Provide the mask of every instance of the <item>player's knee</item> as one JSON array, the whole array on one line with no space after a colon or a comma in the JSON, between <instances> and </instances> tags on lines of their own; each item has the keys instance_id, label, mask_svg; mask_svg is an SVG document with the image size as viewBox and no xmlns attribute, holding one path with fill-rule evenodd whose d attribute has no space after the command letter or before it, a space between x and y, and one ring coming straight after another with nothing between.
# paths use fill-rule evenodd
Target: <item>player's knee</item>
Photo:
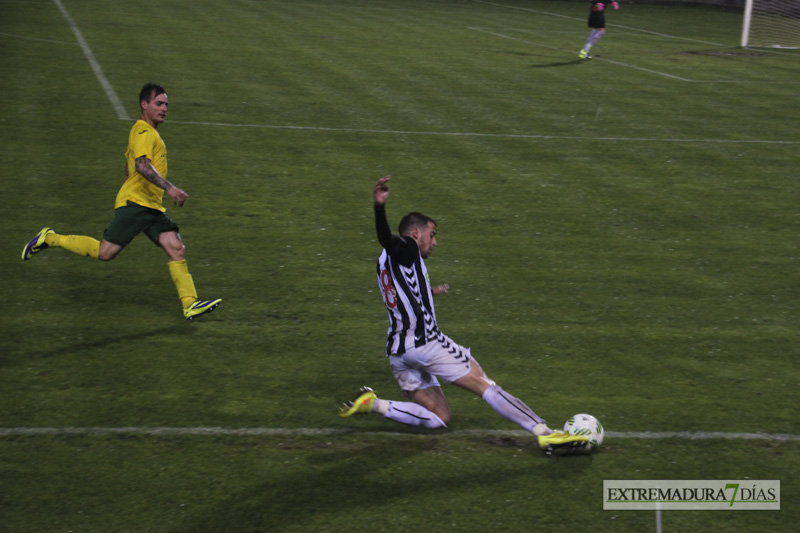
<instances>
[{"instance_id":1,"label":"player's knee","mask_svg":"<svg viewBox=\"0 0 800 533\"><path fill-rule=\"evenodd\" d=\"M98 260L106 262L110 261L117 256L119 251L115 249L106 247L100 246L98 253Z\"/></svg>"},{"instance_id":2,"label":"player's knee","mask_svg":"<svg viewBox=\"0 0 800 533\"><path fill-rule=\"evenodd\" d=\"M432 416L425 421L423 425L427 428L432 429L446 427L450 420L450 412L439 414L432 411Z\"/></svg>"},{"instance_id":3,"label":"player's knee","mask_svg":"<svg viewBox=\"0 0 800 533\"><path fill-rule=\"evenodd\" d=\"M451 417L451 413L449 409L444 409L438 408L432 411L436 416L439 420L432 419L431 424L427 427L445 427L450 421Z\"/></svg>"},{"instance_id":4,"label":"player's knee","mask_svg":"<svg viewBox=\"0 0 800 533\"><path fill-rule=\"evenodd\" d=\"M182 243L178 243L178 244L166 247L164 249L168 256L171 261L181 261L185 259L186 255L186 248Z\"/></svg>"},{"instance_id":5,"label":"player's knee","mask_svg":"<svg viewBox=\"0 0 800 533\"><path fill-rule=\"evenodd\" d=\"M186 253L186 249L179 234L174 231L166 232L160 234L158 242L159 246L165 251L171 261L180 261L185 259Z\"/></svg>"}]
</instances>

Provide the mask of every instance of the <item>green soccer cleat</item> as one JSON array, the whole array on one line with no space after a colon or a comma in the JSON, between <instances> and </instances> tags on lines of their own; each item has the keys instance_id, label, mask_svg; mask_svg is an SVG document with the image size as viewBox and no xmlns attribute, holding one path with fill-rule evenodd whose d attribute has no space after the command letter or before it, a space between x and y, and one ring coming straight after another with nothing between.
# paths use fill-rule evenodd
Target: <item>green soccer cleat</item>
<instances>
[{"instance_id":1,"label":"green soccer cleat","mask_svg":"<svg viewBox=\"0 0 800 533\"><path fill-rule=\"evenodd\" d=\"M45 241L47 235L55 232L46 226L31 240L27 244L24 248L22 254L22 260L27 261L34 255L47 248L48 246Z\"/></svg>"},{"instance_id":2,"label":"green soccer cleat","mask_svg":"<svg viewBox=\"0 0 800 533\"><path fill-rule=\"evenodd\" d=\"M582 49L579 54L579 58L589 60L593 59L592 58L588 51Z\"/></svg>"},{"instance_id":3,"label":"green soccer cleat","mask_svg":"<svg viewBox=\"0 0 800 533\"><path fill-rule=\"evenodd\" d=\"M212 300L197 300L189 307L183 310L184 316L189 320L193 320L199 316L210 312L217 308L221 304L221 299L216 299Z\"/></svg>"},{"instance_id":4,"label":"green soccer cleat","mask_svg":"<svg viewBox=\"0 0 800 533\"><path fill-rule=\"evenodd\" d=\"M538 436L538 445L549 455L553 454L582 453L591 452L590 437L582 435L572 435L568 433L556 430L552 434L546 435Z\"/></svg>"},{"instance_id":5,"label":"green soccer cleat","mask_svg":"<svg viewBox=\"0 0 800 533\"><path fill-rule=\"evenodd\" d=\"M362 387L359 392L357 397L353 401L345 402L340 409L339 416L342 417L348 417L357 413L363 413L365 414L371 412L374 402L377 398L375 393L370 387Z\"/></svg>"}]
</instances>

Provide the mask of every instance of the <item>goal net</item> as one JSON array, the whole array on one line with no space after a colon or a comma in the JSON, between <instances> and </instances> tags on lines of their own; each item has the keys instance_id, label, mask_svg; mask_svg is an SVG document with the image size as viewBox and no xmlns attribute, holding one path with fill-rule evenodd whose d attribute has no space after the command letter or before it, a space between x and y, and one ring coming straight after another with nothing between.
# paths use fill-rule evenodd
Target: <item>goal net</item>
<instances>
[{"instance_id":1,"label":"goal net","mask_svg":"<svg viewBox=\"0 0 800 533\"><path fill-rule=\"evenodd\" d=\"M741 42L741 47L799 48L800 48L800 0L746 0L744 19Z\"/></svg>"}]
</instances>

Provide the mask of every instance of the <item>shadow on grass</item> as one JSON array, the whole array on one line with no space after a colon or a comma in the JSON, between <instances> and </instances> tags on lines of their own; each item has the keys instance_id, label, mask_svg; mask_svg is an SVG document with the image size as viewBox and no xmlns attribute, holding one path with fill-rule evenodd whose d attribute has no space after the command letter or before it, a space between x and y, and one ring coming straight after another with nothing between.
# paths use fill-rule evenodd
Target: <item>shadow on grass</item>
<instances>
[{"instance_id":1,"label":"shadow on grass","mask_svg":"<svg viewBox=\"0 0 800 533\"><path fill-rule=\"evenodd\" d=\"M582 59L577 59L570 61L558 62L546 64L531 65L530 69L531 68L544 68L561 67L575 65L585 63L586 61Z\"/></svg>"},{"instance_id":2,"label":"shadow on grass","mask_svg":"<svg viewBox=\"0 0 800 533\"><path fill-rule=\"evenodd\" d=\"M262 483L229 495L225 501L187 520L179 527L175 529L175 533L195 533L201 531L280 531L284 528L296 528L306 522L311 526L321 516L329 516L332 521L342 515L348 515L349 524L358 525L360 511L387 505L397 498L403 498L413 494L417 495L426 489L406 480L398 480L387 485L376 475L400 461L410 461L416 456L429 450L431 441L422 441L417 443L406 443L403 447L372 445L335 453L324 451L309 456L306 450L304 465L276 464L273 475ZM477 480L462 479L458 482L469 483ZM341 530L341 525L331 528Z\"/></svg>"},{"instance_id":3,"label":"shadow on grass","mask_svg":"<svg viewBox=\"0 0 800 533\"><path fill-rule=\"evenodd\" d=\"M567 66L585 63L586 59L578 59L568 61L531 65L531 68L546 68ZM499 54L512 55L523 57L552 57L552 55L541 54L537 53L513 51L509 50L500 51L499 49L492 52Z\"/></svg>"},{"instance_id":4,"label":"shadow on grass","mask_svg":"<svg viewBox=\"0 0 800 533\"><path fill-rule=\"evenodd\" d=\"M441 455L442 461L446 461L447 452L441 441L434 436L430 439L410 439L399 445L372 444L344 449L340 443L308 455L299 450L297 455L303 459L295 463L285 461L275 464L268 479L247 489L229 494L224 501L188 519L172 531L176 533L194 533L198 531L251 531L314 530L322 521L327 524L326 530L337 531L369 529L361 520L369 520L382 510L416 501L433 501L445 494L464 493L493 484L493 472L490 467L480 465L481 457L475 457L475 462L461 468L445 467L430 470L430 455ZM591 466L591 457L544 458L536 443L528 439L480 439L474 441L493 446L522 448L526 453L549 462L545 468L548 478L559 479L568 478ZM532 475L528 468L502 471L503 483L520 477L523 481ZM542 465L536 461L530 465Z\"/></svg>"},{"instance_id":5,"label":"shadow on grass","mask_svg":"<svg viewBox=\"0 0 800 533\"><path fill-rule=\"evenodd\" d=\"M579 455L547 456L547 467L540 471L540 475L549 479L562 479L577 475L591 467L593 460L593 454L587 455ZM539 447L537 442L532 438L495 437L486 441L495 446L514 448L520 449L533 456L541 456L545 454Z\"/></svg>"},{"instance_id":6,"label":"shadow on grass","mask_svg":"<svg viewBox=\"0 0 800 533\"><path fill-rule=\"evenodd\" d=\"M73 355L96 349L104 349L114 345L140 341L148 338L169 335L194 335L196 328L187 321L169 326L142 332L130 333L123 335L116 335L112 332L100 337L95 337L90 340L61 344L55 344L47 349L33 350L25 353L24 358L0 357L0 368L10 368L18 362L28 361L36 359L44 359L58 356L60 357Z\"/></svg>"}]
</instances>

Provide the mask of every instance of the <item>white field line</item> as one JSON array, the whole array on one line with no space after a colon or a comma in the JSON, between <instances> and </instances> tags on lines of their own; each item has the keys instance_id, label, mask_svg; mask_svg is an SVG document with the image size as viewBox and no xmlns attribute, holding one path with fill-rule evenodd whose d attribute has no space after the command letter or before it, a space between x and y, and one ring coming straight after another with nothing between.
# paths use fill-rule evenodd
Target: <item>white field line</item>
<instances>
[{"instance_id":1,"label":"white field line","mask_svg":"<svg viewBox=\"0 0 800 533\"><path fill-rule=\"evenodd\" d=\"M359 435L390 436L459 437L530 437L530 433L520 430L452 430L434 433L406 433L390 431L337 428L235 428L213 427L81 427L49 428L19 427L17 428L0 428L0 437L33 436L102 436L123 434L149 436L329 436ZM698 440L767 440L793 442L800 442L800 435L782 434L720 432L605 432L606 437L613 439L643 439L648 440L671 439Z\"/></svg>"},{"instance_id":2,"label":"white field line","mask_svg":"<svg viewBox=\"0 0 800 533\"><path fill-rule=\"evenodd\" d=\"M685 82L698 84L709 83L719 84L723 83L736 84L756 84L775 83L777 82L770 81L738 80L698 80L685 78L662 72L612 60L598 56L594 56L594 61L602 61L624 67L633 69L663 77ZM467 29L484 33L497 37L521 42L542 48L559 51L565 51L563 49L524 39L508 35L480 27L468 27ZM800 83L800 81L783 81L777 83L794 85Z\"/></svg>"},{"instance_id":3,"label":"white field line","mask_svg":"<svg viewBox=\"0 0 800 533\"><path fill-rule=\"evenodd\" d=\"M60 0L53 0L67 21L91 67L100 84L103 88L118 117L119 118L127 121L131 120L115 91L105 76L101 67L91 50L82 33Z\"/></svg>"},{"instance_id":4,"label":"white field line","mask_svg":"<svg viewBox=\"0 0 800 533\"><path fill-rule=\"evenodd\" d=\"M217 127L267 129L333 132L396 135L444 136L461 137L506 138L553 140L573 140L623 142L693 143L738 144L762 144L791 145L800 144L800 140L730 139L688 138L656 138L569 136L538 134L517 134L466 132L445 132L375 129L366 129L281 125L187 121L168 121L169 124Z\"/></svg>"},{"instance_id":5,"label":"white field line","mask_svg":"<svg viewBox=\"0 0 800 533\"><path fill-rule=\"evenodd\" d=\"M703 44L721 47L726 46L722 44L672 35L643 29L613 24L608 24L607 27L614 27L647 34L678 40L683 40ZM573 17L565 15L515 6L511 6L498 3L481 0L472 0L477 3L510 9L524 11L537 14L573 20L586 21L588 17Z\"/></svg>"},{"instance_id":6,"label":"white field line","mask_svg":"<svg viewBox=\"0 0 800 533\"><path fill-rule=\"evenodd\" d=\"M691 80L623 63L610 60L595 56L595 61L605 61L613 64L679 80L694 83L737 83L742 84L775 83L770 81L726 80ZM684 37L638 28L613 24L607 24L611 28L617 28L674 40L685 41L722 48L731 48L724 44ZM585 17L581 18L516 6L512 6L481 0L473 0L473 2L507 9L518 10L546 16L575 20L586 21ZM491 32L485 29L471 27L467 29L483 32L508 39L518 40L526 43L554 50L563 50L559 48L545 46L538 43ZM764 49L760 51L773 53L772 50ZM796 84L800 82L780 82L783 83Z\"/></svg>"},{"instance_id":7,"label":"white field line","mask_svg":"<svg viewBox=\"0 0 800 533\"><path fill-rule=\"evenodd\" d=\"M653 74L659 76L686 82L691 82L696 81L661 72L636 66L597 57L594 60L600 60L621 66ZM562 50L562 49L519 38L506 35L492 31L477 27L469 27L468 29L511 40L519 41L528 44L554 50Z\"/></svg>"},{"instance_id":8,"label":"white field line","mask_svg":"<svg viewBox=\"0 0 800 533\"><path fill-rule=\"evenodd\" d=\"M194 125L220 127L257 128L314 131L324 131L399 135L424 135L512 138L558 140L618 141L627 142L674 142L740 144L800 144L800 141L760 140L687 139L634 138L620 137L599 137L561 136L538 134L500 134L414 131L316 127L223 123L188 121L169 121L175 124ZM97 78L104 90L119 119L130 122L132 118L127 113L118 96L104 74L101 67L76 24L60 0L53 0L67 21ZM640 68L608 60L604 60L620 65L683 81L693 81L667 74ZM470 29L513 40L523 40L517 38L494 33L480 28L468 28ZM541 45L537 45L552 49L557 48ZM523 41L532 44L536 44L529 41ZM557 17L561 15L549 14Z\"/></svg>"}]
</instances>

